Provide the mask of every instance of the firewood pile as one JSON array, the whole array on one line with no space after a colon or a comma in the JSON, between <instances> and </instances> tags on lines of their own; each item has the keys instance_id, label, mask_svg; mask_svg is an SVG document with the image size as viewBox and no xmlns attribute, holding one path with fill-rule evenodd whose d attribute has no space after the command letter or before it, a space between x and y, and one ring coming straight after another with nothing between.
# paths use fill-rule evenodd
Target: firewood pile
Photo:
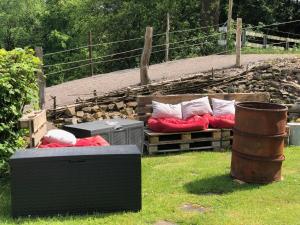
<instances>
[{"instance_id":1,"label":"firewood pile","mask_svg":"<svg viewBox=\"0 0 300 225\"><path fill-rule=\"evenodd\" d=\"M193 93L236 93L269 92L271 96L271 102L285 104L293 104L300 95L300 58L295 58L291 59L279 59L271 61L251 64L241 68L232 68L221 70L213 70L203 73L193 74L172 80L165 80L141 86L134 86L108 93L104 95L88 99L78 100L75 104L53 110L48 110L48 117L57 125L77 123L112 118L128 118L133 119L135 116L135 108L137 104L135 100L137 95L163 95Z\"/></svg>"}]
</instances>

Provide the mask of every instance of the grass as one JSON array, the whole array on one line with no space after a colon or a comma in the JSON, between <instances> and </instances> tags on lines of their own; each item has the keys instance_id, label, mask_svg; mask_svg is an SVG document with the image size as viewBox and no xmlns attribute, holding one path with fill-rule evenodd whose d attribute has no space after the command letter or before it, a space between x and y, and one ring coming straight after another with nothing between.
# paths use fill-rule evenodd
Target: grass
<instances>
[{"instance_id":1,"label":"grass","mask_svg":"<svg viewBox=\"0 0 300 225\"><path fill-rule=\"evenodd\" d=\"M288 51L283 50L279 49L269 48L263 49L265 48L259 48L246 47L242 48L242 54L300 54L300 50L299 48L290 50Z\"/></svg>"},{"instance_id":2,"label":"grass","mask_svg":"<svg viewBox=\"0 0 300 225\"><path fill-rule=\"evenodd\" d=\"M154 157L147 157L142 159L143 192L143 208L141 212L135 213L96 214L84 216L65 216L42 218L26 218L13 220L10 216L10 205L9 186L8 182L2 181L0 185L0 224L54 224L83 225L87 224L126 225L153 224L160 220L164 220L179 224L193 225L212 224L257 225L261 224L284 225L290 224L295 225L300 224L300 147L290 147L285 150L286 160L283 165L284 181L265 185L237 184L229 177L230 165L230 152L221 153L213 152L196 152L174 155L165 155ZM196 212L188 212L181 210L181 206L186 203L198 204L208 210L204 213Z\"/></svg>"}]
</instances>

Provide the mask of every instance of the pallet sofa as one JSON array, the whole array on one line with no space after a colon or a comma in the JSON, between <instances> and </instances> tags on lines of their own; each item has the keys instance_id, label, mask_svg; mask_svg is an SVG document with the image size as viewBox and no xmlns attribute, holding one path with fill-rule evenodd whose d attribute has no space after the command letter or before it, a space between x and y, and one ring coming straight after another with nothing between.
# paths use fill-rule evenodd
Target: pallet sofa
<instances>
[{"instance_id":1,"label":"pallet sofa","mask_svg":"<svg viewBox=\"0 0 300 225\"><path fill-rule=\"evenodd\" d=\"M203 94L189 94L171 95L149 96L137 96L137 107L136 111L138 120L144 121L146 127L144 131L145 137L144 146L144 150L150 154L165 152L169 152L193 150L215 150L217 151L229 148L232 145L233 133L231 129L209 129L201 131L171 133L161 133L153 132L147 128L147 121L151 116L152 110L152 100L170 104L177 104L184 101L188 101L207 96L208 96L211 101L211 98L216 98L226 100L236 100L236 102L254 101L263 102L270 102L270 94L265 92L260 92L256 93L225 93Z\"/></svg>"}]
</instances>

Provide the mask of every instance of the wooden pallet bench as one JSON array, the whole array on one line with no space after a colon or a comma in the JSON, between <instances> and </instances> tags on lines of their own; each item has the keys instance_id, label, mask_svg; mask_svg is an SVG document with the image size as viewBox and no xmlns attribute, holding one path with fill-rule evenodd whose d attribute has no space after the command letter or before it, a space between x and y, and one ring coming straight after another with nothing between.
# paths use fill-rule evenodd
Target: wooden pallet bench
<instances>
[{"instance_id":1,"label":"wooden pallet bench","mask_svg":"<svg viewBox=\"0 0 300 225\"><path fill-rule=\"evenodd\" d=\"M221 145L220 141L221 139L221 130L217 129L209 129L202 131L185 132L171 133L157 133L147 129L145 131L145 143L144 143L146 151L150 154L164 152L185 151L190 150L213 149L220 149Z\"/></svg>"},{"instance_id":2,"label":"wooden pallet bench","mask_svg":"<svg viewBox=\"0 0 300 225\"><path fill-rule=\"evenodd\" d=\"M38 146L38 145L45 134L46 134L47 130L47 125L46 110L40 110L42 111L37 111L26 114L21 117L18 122L19 122L19 127L22 129L29 129L29 143L30 147L34 147Z\"/></svg>"},{"instance_id":3,"label":"wooden pallet bench","mask_svg":"<svg viewBox=\"0 0 300 225\"><path fill-rule=\"evenodd\" d=\"M153 154L163 152L185 151L192 150L222 150L231 148L233 137L233 131L230 129L210 129L202 131L190 132L168 133L161 133L153 132L145 128L145 137L144 148L149 154ZM227 100L235 100L238 102L252 101L269 102L270 98L269 93L261 93L232 93L200 94L189 94L171 95L149 96L138 96L137 101L138 105L136 111L138 115L137 118L146 124L148 119L152 113L152 100L170 104L177 104L183 101L188 101L207 96L210 98L215 98Z\"/></svg>"}]
</instances>

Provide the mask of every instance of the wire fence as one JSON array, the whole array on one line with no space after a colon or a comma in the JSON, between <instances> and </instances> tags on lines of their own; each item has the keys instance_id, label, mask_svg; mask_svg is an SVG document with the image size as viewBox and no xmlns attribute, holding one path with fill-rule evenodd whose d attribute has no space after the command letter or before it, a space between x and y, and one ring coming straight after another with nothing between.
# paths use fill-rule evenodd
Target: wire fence
<instances>
[{"instance_id":1,"label":"wire fence","mask_svg":"<svg viewBox=\"0 0 300 225\"><path fill-rule=\"evenodd\" d=\"M190 50L194 47L200 47L202 48L211 46L213 43L216 47L218 45L218 41L222 35L226 34L226 31L215 31L215 28L224 27L227 23L222 23L213 25L194 28L169 31L168 35L172 34L172 35L180 33L188 33L193 31L208 30L214 30L213 34L208 34L202 33L202 36L198 36L191 38L180 40L176 40L172 42L168 43L159 43L152 46L153 52L152 50L152 54L161 53L166 51L168 45L168 51L173 50L186 49L190 49ZM143 49L142 46L137 48L99 56L65 62L60 62L51 64L47 64L42 67L47 70L46 77L61 73L72 71L89 66L92 66L104 63L113 62L136 58L138 62ZM67 49L55 52L49 53L44 54L44 57L47 57L83 49L87 49L91 47L112 45L122 43L141 41L145 38L143 36L129 39L113 41L81 46L75 48ZM300 34L293 33L289 32L279 31L278 30L269 28L269 27L300 22L300 20L292 20L294 21L289 21L264 25L251 26L248 24L244 24L243 31L252 30L259 30L263 29L288 35L300 36ZM221 49L220 53L213 53L209 55L219 54L223 54L231 52L233 50L223 49L221 45L216 49ZM166 36L167 32L153 34L153 37L157 37ZM268 46L275 46L284 44L286 42L281 42L279 43L272 43ZM251 40L259 42L256 37ZM198 43L188 44L191 42L196 42ZM137 53L139 54L129 55L132 53ZM63 68L66 66L72 66L68 68ZM106 58L110 58L112 59L102 60ZM161 47L163 48L156 50L156 48L160 48ZM74 65L76 64L82 64L80 65Z\"/></svg>"}]
</instances>

